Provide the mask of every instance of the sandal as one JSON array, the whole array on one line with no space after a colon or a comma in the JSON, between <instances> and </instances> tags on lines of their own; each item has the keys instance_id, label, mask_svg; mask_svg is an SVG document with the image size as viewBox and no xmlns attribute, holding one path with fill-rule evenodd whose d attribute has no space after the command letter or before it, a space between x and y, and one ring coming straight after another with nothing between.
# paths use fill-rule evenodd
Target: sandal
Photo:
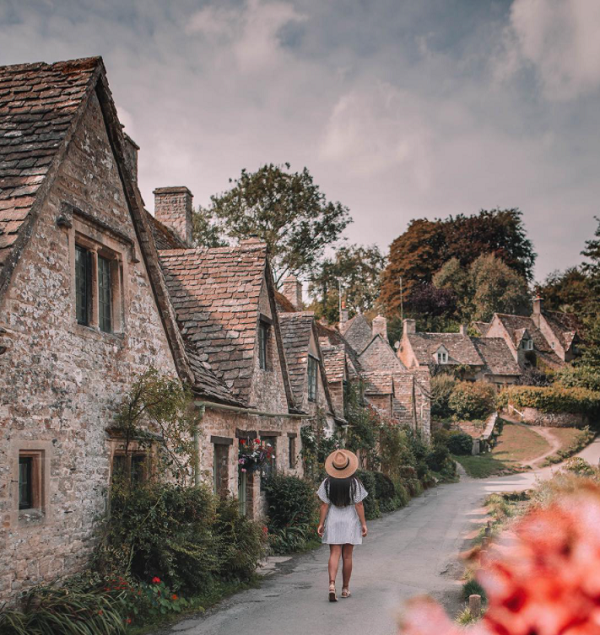
<instances>
[{"instance_id":1,"label":"sandal","mask_svg":"<svg viewBox=\"0 0 600 635\"><path fill-rule=\"evenodd\" d=\"M343 587L342 590L341 597L345 599L345 598L349 598L351 595L351 593L348 587Z\"/></svg>"},{"instance_id":2,"label":"sandal","mask_svg":"<svg viewBox=\"0 0 600 635\"><path fill-rule=\"evenodd\" d=\"M332 602L337 602L337 598L335 586L335 583L331 583L329 586L329 601Z\"/></svg>"}]
</instances>

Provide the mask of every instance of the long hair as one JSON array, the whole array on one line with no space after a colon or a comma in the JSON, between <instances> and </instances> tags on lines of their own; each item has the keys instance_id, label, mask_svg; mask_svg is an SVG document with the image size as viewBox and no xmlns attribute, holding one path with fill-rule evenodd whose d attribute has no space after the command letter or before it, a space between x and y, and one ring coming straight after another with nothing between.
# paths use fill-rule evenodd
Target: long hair
<instances>
[{"instance_id":1,"label":"long hair","mask_svg":"<svg viewBox=\"0 0 600 635\"><path fill-rule=\"evenodd\" d=\"M346 507L354 504L357 488L357 479L353 476L345 478L337 478L327 477L326 480L325 487L328 498L333 505L337 507Z\"/></svg>"}]
</instances>

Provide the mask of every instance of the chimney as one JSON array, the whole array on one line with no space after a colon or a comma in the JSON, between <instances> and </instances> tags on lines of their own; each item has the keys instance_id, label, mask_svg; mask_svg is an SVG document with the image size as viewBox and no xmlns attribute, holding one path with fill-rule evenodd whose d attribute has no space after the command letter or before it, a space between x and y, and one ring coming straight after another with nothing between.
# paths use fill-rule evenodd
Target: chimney
<instances>
[{"instance_id":1,"label":"chimney","mask_svg":"<svg viewBox=\"0 0 600 635\"><path fill-rule=\"evenodd\" d=\"M302 310L303 306L302 291L302 283L298 280L296 276L292 274L284 279L282 293L294 306L298 310Z\"/></svg>"},{"instance_id":2,"label":"chimney","mask_svg":"<svg viewBox=\"0 0 600 635\"><path fill-rule=\"evenodd\" d=\"M342 325L348 322L349 316L349 312L347 308L346 309L346 304L345 300L342 300L340 320L340 325Z\"/></svg>"},{"instance_id":3,"label":"chimney","mask_svg":"<svg viewBox=\"0 0 600 635\"><path fill-rule=\"evenodd\" d=\"M379 315L373 319L372 326L372 330L373 336L381 335L386 342L388 338L387 329L387 321L385 317Z\"/></svg>"},{"instance_id":4,"label":"chimney","mask_svg":"<svg viewBox=\"0 0 600 635\"><path fill-rule=\"evenodd\" d=\"M193 195L187 187L181 186L173 187L158 188L153 191L155 198L155 217L172 231L189 246L192 246L192 214L193 210L192 203Z\"/></svg>"},{"instance_id":5,"label":"chimney","mask_svg":"<svg viewBox=\"0 0 600 635\"><path fill-rule=\"evenodd\" d=\"M543 303L542 299L539 295L534 298L533 303L533 311L531 317L535 325L539 328L541 319L542 309L542 303Z\"/></svg>"},{"instance_id":6,"label":"chimney","mask_svg":"<svg viewBox=\"0 0 600 635\"><path fill-rule=\"evenodd\" d=\"M466 336L467 335L468 325L464 324L461 324L459 327L459 333L464 336Z\"/></svg>"},{"instance_id":7,"label":"chimney","mask_svg":"<svg viewBox=\"0 0 600 635\"><path fill-rule=\"evenodd\" d=\"M416 320L412 319L404 319L403 324L403 333L416 333Z\"/></svg>"},{"instance_id":8,"label":"chimney","mask_svg":"<svg viewBox=\"0 0 600 635\"><path fill-rule=\"evenodd\" d=\"M134 182L137 183L138 179L138 155L139 147L127 133L123 132L125 144L124 145L124 157L126 165Z\"/></svg>"}]
</instances>

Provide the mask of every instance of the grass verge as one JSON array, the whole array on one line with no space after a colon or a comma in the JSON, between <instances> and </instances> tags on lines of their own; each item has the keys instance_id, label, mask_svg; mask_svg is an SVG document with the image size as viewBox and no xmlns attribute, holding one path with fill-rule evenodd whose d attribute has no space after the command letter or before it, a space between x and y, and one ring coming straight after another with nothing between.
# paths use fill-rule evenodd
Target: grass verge
<instances>
[{"instance_id":1,"label":"grass verge","mask_svg":"<svg viewBox=\"0 0 600 635\"><path fill-rule=\"evenodd\" d=\"M561 448L554 454L545 459L543 466L553 465L559 463L576 454L592 442L596 435L587 427L583 429L569 428L553 428L551 432L561 443Z\"/></svg>"}]
</instances>

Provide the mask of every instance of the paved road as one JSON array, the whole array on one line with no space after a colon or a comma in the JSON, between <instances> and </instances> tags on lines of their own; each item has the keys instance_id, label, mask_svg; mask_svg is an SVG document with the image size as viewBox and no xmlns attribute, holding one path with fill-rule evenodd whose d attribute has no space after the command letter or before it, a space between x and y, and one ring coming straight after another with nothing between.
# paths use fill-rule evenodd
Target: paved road
<instances>
[{"instance_id":1,"label":"paved road","mask_svg":"<svg viewBox=\"0 0 600 635\"><path fill-rule=\"evenodd\" d=\"M437 487L411 502L407 507L370 524L370 534L364 545L356 550L354 576L352 584L353 597L334 604L327 603L327 547L293 559L281 565L279 571L265 580L260 589L246 591L226 601L217 609L202 617L188 619L162 632L171 635L232 635L249 631L266 635L310 635L319 633L351 635L391 635L395 633L396 618L404 600L418 594L428 593L455 611L460 585L456 580L461 570L455 559L467 539L477 531L484 519L485 512L480 505L487 494L500 491L514 491L530 488L536 478L546 478L555 467L520 475L482 480L462 479L460 483ZM600 438L580 454L592 463L597 464L600 457Z\"/></svg>"}]
</instances>

